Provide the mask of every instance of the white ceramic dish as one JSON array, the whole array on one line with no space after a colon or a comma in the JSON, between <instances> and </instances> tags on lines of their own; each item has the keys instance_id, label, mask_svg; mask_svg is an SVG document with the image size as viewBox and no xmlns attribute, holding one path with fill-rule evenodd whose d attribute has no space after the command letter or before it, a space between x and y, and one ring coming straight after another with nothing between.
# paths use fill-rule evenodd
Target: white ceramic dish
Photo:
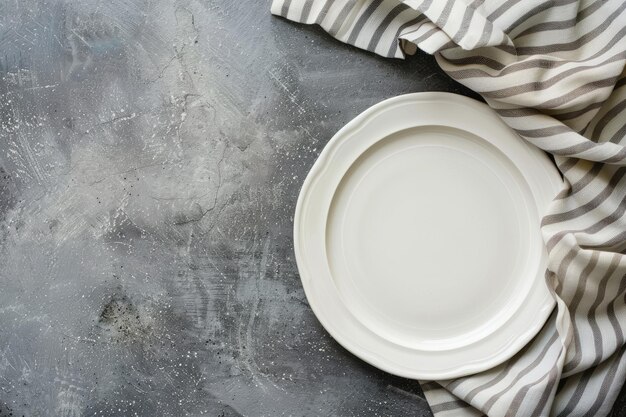
<instances>
[{"instance_id":1,"label":"white ceramic dish","mask_svg":"<svg viewBox=\"0 0 626 417\"><path fill-rule=\"evenodd\" d=\"M419 93L392 98L371 107L344 127L330 140L304 182L296 209L294 231L296 259L308 301L323 326L345 348L376 367L399 376L420 379L448 379L495 367L519 351L539 330L555 305L544 281L547 257L539 227L540 217L560 188L561 178L547 156L515 135L486 105L471 99L449 93Z\"/></svg>"}]
</instances>

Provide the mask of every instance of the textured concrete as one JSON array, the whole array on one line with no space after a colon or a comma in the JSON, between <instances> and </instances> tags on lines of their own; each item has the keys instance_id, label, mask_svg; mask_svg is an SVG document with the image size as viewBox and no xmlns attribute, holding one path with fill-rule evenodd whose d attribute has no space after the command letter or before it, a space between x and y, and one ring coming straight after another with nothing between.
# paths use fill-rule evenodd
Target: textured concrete
<instances>
[{"instance_id":1,"label":"textured concrete","mask_svg":"<svg viewBox=\"0 0 626 417\"><path fill-rule=\"evenodd\" d=\"M447 79L430 56L421 55L406 62L384 60L335 42L315 29L301 27L269 15L269 1L195 0L90 0L59 2L40 0L7 0L0 2L0 374L0 416L283 416L430 416L417 383L386 375L349 355L324 332L309 309L300 284L292 252L292 214L300 185L320 150L336 130L365 108L389 96L421 90L465 91Z\"/></svg>"}]
</instances>

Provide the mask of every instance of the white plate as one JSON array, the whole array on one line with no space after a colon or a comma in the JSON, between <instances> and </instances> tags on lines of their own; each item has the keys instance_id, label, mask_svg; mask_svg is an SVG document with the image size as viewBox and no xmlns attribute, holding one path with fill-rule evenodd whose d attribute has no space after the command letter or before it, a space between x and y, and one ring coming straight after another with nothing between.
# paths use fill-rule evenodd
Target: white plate
<instances>
[{"instance_id":1,"label":"white plate","mask_svg":"<svg viewBox=\"0 0 626 417\"><path fill-rule=\"evenodd\" d=\"M339 343L366 362L395 375L420 379L447 379L485 370L501 363L519 351L539 330L555 305L544 281L547 257L540 231L540 217L561 187L560 176L547 156L515 135L486 105L465 97L444 93L419 93L392 98L369 108L338 132L326 146L304 182L296 208L294 234L296 259L308 301L321 323Z\"/></svg>"}]
</instances>

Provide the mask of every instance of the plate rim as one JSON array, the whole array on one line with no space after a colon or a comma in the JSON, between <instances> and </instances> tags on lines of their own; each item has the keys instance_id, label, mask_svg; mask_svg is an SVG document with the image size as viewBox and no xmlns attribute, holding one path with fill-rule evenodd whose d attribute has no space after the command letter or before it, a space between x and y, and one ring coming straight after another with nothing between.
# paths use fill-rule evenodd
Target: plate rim
<instances>
[{"instance_id":1,"label":"plate rim","mask_svg":"<svg viewBox=\"0 0 626 417\"><path fill-rule=\"evenodd\" d=\"M312 277L313 273L308 266L303 241L303 226L307 203L316 180L330 168L330 163L339 145L347 141L362 128L367 121L375 117L378 113L392 111L396 105L418 105L434 101L452 102L476 108L478 113L488 111L491 116L485 114L483 118L496 120L510 132L511 139L521 141L536 160L550 174L545 182L550 183L548 192L554 197L561 187L562 180L555 166L543 152L527 143L513 131L485 104L473 99L453 93L435 92L422 92L402 95L386 99L370 107L355 117L337 132L326 144L304 180L297 201L293 223L294 251L300 277L308 302L316 317L328 333L341 345L350 352L366 362L384 371L398 376L415 379L449 379L483 371L498 365L513 356L527 344L542 328L554 307L555 301L552 296L548 297L537 313L537 318L523 333L488 359L470 362L456 368L437 371L422 371L404 366L388 358L384 358L353 340L347 340L320 309L323 300L317 300L314 294L313 287L316 278ZM425 126L429 124L416 121L411 127ZM540 260L540 265L548 266L544 254ZM371 145L360 152L355 152L358 159ZM520 167L512 161L522 173L528 183L528 178ZM481 135L484 140L497 147L495 143ZM538 204L537 197L533 191L534 205ZM338 175L342 178L348 171L342 171ZM326 233L326 222L324 222L324 236ZM384 139L384 137L377 139L374 143ZM538 213L539 219L544 214Z\"/></svg>"}]
</instances>

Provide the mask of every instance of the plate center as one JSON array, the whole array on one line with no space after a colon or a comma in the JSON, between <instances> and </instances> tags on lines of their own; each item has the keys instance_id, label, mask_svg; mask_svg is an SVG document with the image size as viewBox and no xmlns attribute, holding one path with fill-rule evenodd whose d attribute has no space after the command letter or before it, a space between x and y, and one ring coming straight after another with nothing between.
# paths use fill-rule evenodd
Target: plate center
<instances>
[{"instance_id":1,"label":"plate center","mask_svg":"<svg viewBox=\"0 0 626 417\"><path fill-rule=\"evenodd\" d=\"M381 336L400 345L425 348L429 345L452 348L469 343L497 329L515 310L527 291L521 284L520 274L529 273L528 268L530 230L534 227L526 206L531 199L523 178L511 161L492 145L466 132L444 127L422 127L399 132L382 140L362 154L344 176L331 205L327 230L327 252L334 281L345 303L359 321Z\"/></svg>"}]
</instances>

